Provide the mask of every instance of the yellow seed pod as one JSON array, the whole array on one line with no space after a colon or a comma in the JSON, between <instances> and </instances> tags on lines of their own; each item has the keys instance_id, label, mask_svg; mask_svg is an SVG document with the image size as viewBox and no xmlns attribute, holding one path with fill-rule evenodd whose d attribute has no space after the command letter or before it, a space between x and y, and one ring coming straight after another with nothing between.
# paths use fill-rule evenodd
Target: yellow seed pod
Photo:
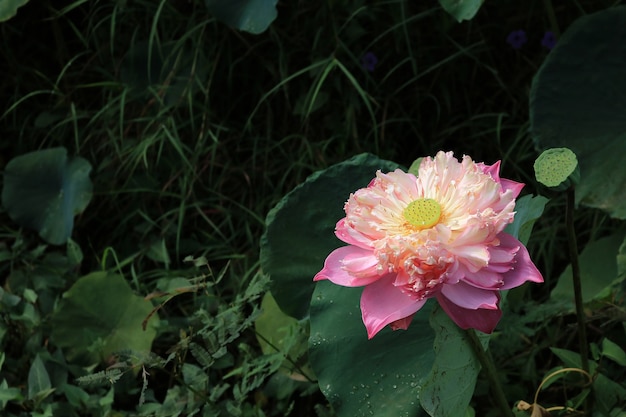
<instances>
[{"instance_id":1,"label":"yellow seed pod","mask_svg":"<svg viewBox=\"0 0 626 417\"><path fill-rule=\"evenodd\" d=\"M437 224L441 216L441 207L438 202L433 199L419 199L411 202L404 210L403 214L408 223L420 229L424 229L432 227Z\"/></svg>"}]
</instances>

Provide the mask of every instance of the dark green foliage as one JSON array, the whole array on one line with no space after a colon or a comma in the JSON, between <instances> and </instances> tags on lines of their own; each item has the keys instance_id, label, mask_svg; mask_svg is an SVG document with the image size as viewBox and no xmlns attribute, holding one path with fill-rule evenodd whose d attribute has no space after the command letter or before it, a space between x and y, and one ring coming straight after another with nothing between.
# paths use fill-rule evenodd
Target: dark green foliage
<instances>
[{"instance_id":1,"label":"dark green foliage","mask_svg":"<svg viewBox=\"0 0 626 417\"><path fill-rule=\"evenodd\" d=\"M626 34L626 6L609 9L581 18L566 32L533 80L530 102L531 131L539 149L566 147L575 152L580 164L580 183L577 188L578 200L589 206L603 209L615 218L626 219L626 205L624 198L626 175L621 162L614 155L626 153L625 123L622 116L626 108L626 100L622 94L624 79L622 75L626 69L626 46L621 40Z\"/></svg>"},{"instance_id":2,"label":"dark green foliage","mask_svg":"<svg viewBox=\"0 0 626 417\"><path fill-rule=\"evenodd\" d=\"M537 194L532 165L537 155L528 132L528 100L532 77L550 53L539 42L548 28L558 35L579 17L614 5L613 0L587 0L548 7L551 2L484 2L474 19L459 24L435 2L340 0L260 3L271 5L264 21L274 22L258 37L229 27L205 0L141 1L28 2L11 19L0 24L0 98L0 171L11 174L10 161L22 155L62 148L90 163L93 194L88 206L67 210L63 239L46 241L16 220L9 203L0 208L0 413L4 416L162 416L211 415L328 417L335 414L313 375L306 372L284 373L287 358L306 371L307 353L292 358L288 346L262 351L254 327L262 296L271 285L259 262L259 244L269 209L311 174L366 151L406 167L418 157L449 149L489 164L502 159L502 176L526 183L525 194ZM528 249L547 279L545 286L508 292L503 320L490 343L510 400L529 399L545 373L562 363L549 347L574 350L572 316L566 308L547 301L567 263L560 200L552 200L535 224ZM58 344L57 320L68 300L62 297L84 277L94 273L121 277L133 299L150 306L132 315L133 330L142 335L142 323L160 320L149 351L121 341L112 352L104 350L99 336L88 337L87 364L75 362L76 354ZM592 358L610 381L624 381L624 373L611 363L620 353L603 345L605 338L622 347L626 343L623 300L613 294L589 304L591 338L602 354ZM584 209L577 214L580 248L612 233L618 223L599 211ZM481 417L493 409L484 381L480 377L471 405ZM547 403L561 405L578 394L550 388L542 396ZM505 41L508 32L522 28L528 33L528 43L514 51ZM618 408L616 383L608 382L603 408ZM111 303L108 292L90 290L89 299ZM378 59L371 72L361 62L369 51ZM3 188L12 185L3 175ZM299 332L309 325L303 320Z\"/></svg>"},{"instance_id":3,"label":"dark green foliage","mask_svg":"<svg viewBox=\"0 0 626 417\"><path fill-rule=\"evenodd\" d=\"M43 239L52 244L62 244L67 242L72 233L74 217L86 208L92 196L92 184L89 178L91 167L89 162L79 157L68 159L66 148L54 148L29 153L15 157L5 167L2 194L2 204L11 218L22 227L36 230Z\"/></svg>"},{"instance_id":4,"label":"dark green foliage","mask_svg":"<svg viewBox=\"0 0 626 417\"><path fill-rule=\"evenodd\" d=\"M219 19L233 28L246 31L255 34L263 33L277 16L276 6L277 0L205 0L206 5L208 10Z\"/></svg>"},{"instance_id":5,"label":"dark green foliage","mask_svg":"<svg viewBox=\"0 0 626 417\"><path fill-rule=\"evenodd\" d=\"M7 20L15 16L18 8L26 4L30 0L5 0L0 5L0 22Z\"/></svg>"},{"instance_id":6,"label":"dark green foliage","mask_svg":"<svg viewBox=\"0 0 626 417\"><path fill-rule=\"evenodd\" d=\"M95 272L79 278L69 290L63 294L62 299L51 318L51 339L56 346L64 349L66 357L69 361L86 365L108 361L111 355L125 349L149 352L158 327L158 317L154 316L142 329L142 323L152 310L152 305L140 297L134 295L128 284L121 275L102 272Z\"/></svg>"}]
</instances>

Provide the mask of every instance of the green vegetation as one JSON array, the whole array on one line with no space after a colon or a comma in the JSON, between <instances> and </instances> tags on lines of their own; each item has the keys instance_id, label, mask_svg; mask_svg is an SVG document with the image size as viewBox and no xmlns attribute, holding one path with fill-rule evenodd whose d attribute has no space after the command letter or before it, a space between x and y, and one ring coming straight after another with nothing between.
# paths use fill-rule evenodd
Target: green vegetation
<instances>
[{"instance_id":1,"label":"green vegetation","mask_svg":"<svg viewBox=\"0 0 626 417\"><path fill-rule=\"evenodd\" d=\"M259 253L269 211L288 193L315 172L366 152L408 168L416 158L447 150L490 164L502 160L501 176L527 184L521 194L542 194L532 167L539 153L531 136L529 104L533 79L551 51L541 43L547 30L558 36L580 17L615 5L613 0L486 2L471 20L459 23L435 1L278 1L275 21L271 6L257 17L219 9L221 1L76 1L64 4L48 1L10 1L17 15L0 9L0 70L4 76L0 82L0 166L3 190L0 211L0 415L7 416L335 416L331 401L323 395L311 362L327 364L328 359L309 358L307 305L293 306L290 320L266 294L273 283L261 266ZM489 344L508 401L531 400L542 379L559 366L581 366L570 354L578 349L571 287L557 283L571 277L563 213L566 200L553 197L534 226L527 248L545 278L545 285L510 290L503 318ZM594 291L585 299L592 371L602 371L596 406L600 416L624 417L614 411L626 403L624 359L626 309L623 303L623 223L601 210L605 201L596 196L592 208L581 206L574 218L583 260L610 246L622 263L603 269L602 286L593 285L595 269L583 266L583 284ZM579 375L569 375L543 389L539 403L581 407ZM482 373L470 402L475 415L498 416ZM528 41L519 47L506 42L509 32L524 29ZM278 306L290 294L285 290L274 293ZM51 169L57 175L47 176L26 166ZM313 289L312 277L304 277L303 292ZM624 183L611 184L611 202ZM591 196L600 176L586 190ZM540 144L556 146L550 138ZM393 333L398 340L409 334Z\"/></svg>"}]
</instances>

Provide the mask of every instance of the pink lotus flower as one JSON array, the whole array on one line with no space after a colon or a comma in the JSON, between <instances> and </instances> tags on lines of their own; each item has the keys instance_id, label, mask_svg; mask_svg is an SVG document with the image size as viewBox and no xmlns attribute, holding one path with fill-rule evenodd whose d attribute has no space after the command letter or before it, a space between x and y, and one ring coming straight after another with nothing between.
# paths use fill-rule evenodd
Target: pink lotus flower
<instances>
[{"instance_id":1,"label":"pink lotus flower","mask_svg":"<svg viewBox=\"0 0 626 417\"><path fill-rule=\"evenodd\" d=\"M413 316L429 298L436 298L441 306L456 324L463 329L474 328L486 333L493 331L501 316L499 291L517 287L526 281L543 282L543 278L530 259L527 249L517 239L502 230L514 219L515 199L525 185L499 177L499 161L491 166L474 162L467 155L459 162L451 153L440 152L433 158L423 158L417 176L398 170L385 174L379 171L369 185L351 195L344 207L347 216L336 224L336 236L348 245L334 250L327 258L323 269L313 277L315 281L326 279L341 286L365 286L361 298L362 317L370 339L388 324L395 330L407 328Z\"/></svg>"}]
</instances>

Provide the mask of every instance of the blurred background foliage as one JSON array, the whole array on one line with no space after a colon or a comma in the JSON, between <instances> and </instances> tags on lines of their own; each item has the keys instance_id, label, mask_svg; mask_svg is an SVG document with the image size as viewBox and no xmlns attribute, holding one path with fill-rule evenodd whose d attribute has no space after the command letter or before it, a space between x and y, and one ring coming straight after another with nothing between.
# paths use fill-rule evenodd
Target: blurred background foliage
<instances>
[{"instance_id":1,"label":"blurred background foliage","mask_svg":"<svg viewBox=\"0 0 626 417\"><path fill-rule=\"evenodd\" d=\"M489 164L502 159L502 176L526 183L525 193L538 193L532 167L537 154L529 134L529 96L532 79L550 52L546 31L556 39L576 18L620 3L613 0L580 0L566 3L534 0L485 2L472 20L459 23L435 1L388 1L342 0L265 2L267 31L253 25L251 32L228 27L247 24L246 15L219 15L219 1L42 1L22 3L15 16L0 24L0 69L0 167L4 172L13 158L33 151L64 147L69 157L89 161L94 192L87 206L75 211L71 238L60 246L17 224L4 204L0 211L0 410L8 416L157 415L327 416L333 414L307 365L306 323L286 322L283 336L256 334L254 326L269 279L259 267L259 243L268 210L311 173L365 151L408 167L415 158L448 149ZM555 303L545 303L567 263L561 201L556 199L536 225L528 249L547 279L545 287L512 291L501 329L507 329L494 351L511 399L529 398L545 372L559 361L547 346L572 347L574 318ZM617 224L600 211L582 210L577 214L580 246L606 236ZM624 310L604 300L589 317L598 342L624 320ZM102 296L101 311L71 303L77 291L95 278L119 281L110 292L93 283L88 292ZM113 298L128 299L134 321L150 330L118 329L123 321ZM491 409L485 381L479 380L473 405L478 413ZM68 314L102 319L102 335ZM136 341L117 351L124 339L111 345L108 336L117 331ZM74 330L84 352L68 349L67 333ZM554 401L562 401L563 393L553 391ZM266 312L276 309L266 300Z\"/></svg>"}]
</instances>

